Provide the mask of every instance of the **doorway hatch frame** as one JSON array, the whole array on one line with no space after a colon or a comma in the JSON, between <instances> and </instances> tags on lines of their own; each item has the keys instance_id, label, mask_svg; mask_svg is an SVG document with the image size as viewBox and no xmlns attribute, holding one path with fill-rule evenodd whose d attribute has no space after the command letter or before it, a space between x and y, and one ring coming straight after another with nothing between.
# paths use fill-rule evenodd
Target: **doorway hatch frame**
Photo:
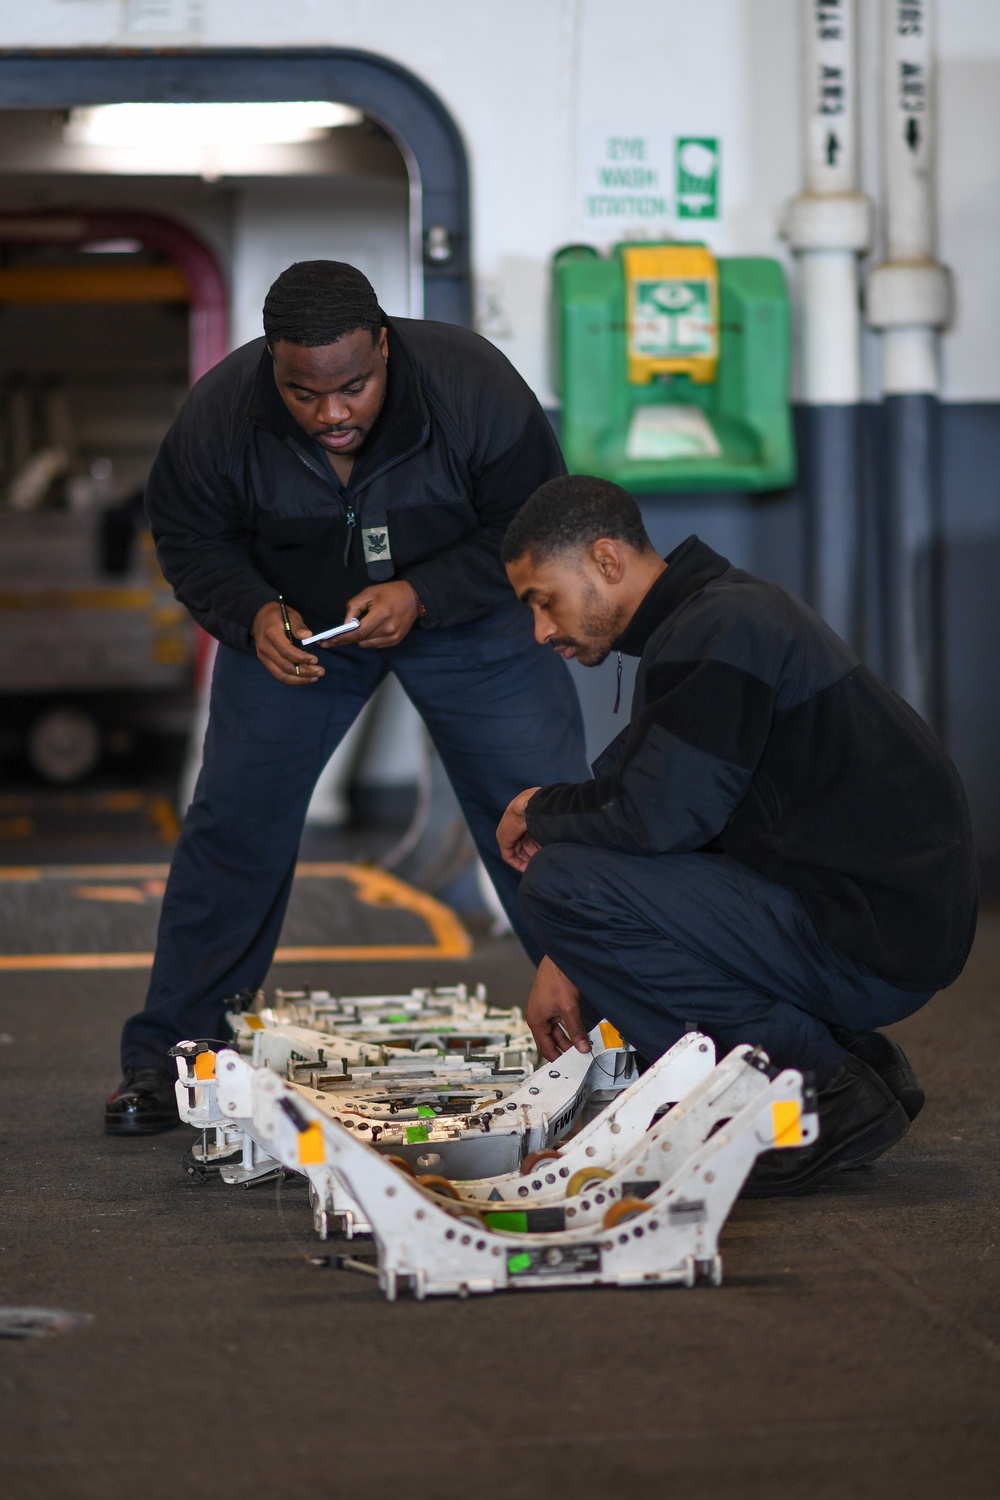
<instances>
[{"instance_id":1,"label":"doorway hatch frame","mask_svg":"<svg viewBox=\"0 0 1000 1500\"><path fill-rule=\"evenodd\" d=\"M60 109L123 102L268 102L325 99L355 106L382 126L395 141L406 163L410 179L410 315L472 327L469 183L467 154L458 127L443 102L424 82L390 59L353 49L292 48L288 49L173 49L156 51L15 49L0 50L0 109Z\"/></svg>"}]
</instances>

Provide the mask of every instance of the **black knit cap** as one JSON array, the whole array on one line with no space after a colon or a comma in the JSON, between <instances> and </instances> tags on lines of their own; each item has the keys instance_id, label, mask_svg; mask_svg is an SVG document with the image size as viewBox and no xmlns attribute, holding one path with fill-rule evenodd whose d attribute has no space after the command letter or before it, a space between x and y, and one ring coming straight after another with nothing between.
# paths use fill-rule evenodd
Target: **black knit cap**
<instances>
[{"instance_id":1,"label":"black knit cap","mask_svg":"<svg viewBox=\"0 0 1000 1500\"><path fill-rule=\"evenodd\" d=\"M270 345L281 339L302 346L315 347L333 343L354 329L365 328L374 337L385 321L373 288L361 271L346 263L328 260L316 260L295 263L282 272L268 292L263 309L264 332Z\"/></svg>"}]
</instances>

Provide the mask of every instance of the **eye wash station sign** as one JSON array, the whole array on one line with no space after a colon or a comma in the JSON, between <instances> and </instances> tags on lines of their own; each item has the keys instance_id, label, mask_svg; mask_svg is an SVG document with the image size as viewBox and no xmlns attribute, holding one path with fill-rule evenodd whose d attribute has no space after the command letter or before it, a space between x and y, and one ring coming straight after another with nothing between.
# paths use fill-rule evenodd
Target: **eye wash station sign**
<instances>
[{"instance_id":1,"label":"eye wash station sign","mask_svg":"<svg viewBox=\"0 0 1000 1500\"><path fill-rule=\"evenodd\" d=\"M667 219L718 219L720 207L720 142L718 137L673 136L665 132L623 133L593 129L586 134L580 160L580 199L581 223L591 232L599 235L604 230L633 232L643 226L658 230Z\"/></svg>"}]
</instances>

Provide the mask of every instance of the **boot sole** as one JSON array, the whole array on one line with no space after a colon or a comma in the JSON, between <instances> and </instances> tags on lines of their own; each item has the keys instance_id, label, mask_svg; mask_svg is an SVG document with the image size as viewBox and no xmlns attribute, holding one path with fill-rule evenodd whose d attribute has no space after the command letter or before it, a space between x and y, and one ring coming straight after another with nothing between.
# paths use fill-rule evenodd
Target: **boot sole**
<instances>
[{"instance_id":1,"label":"boot sole","mask_svg":"<svg viewBox=\"0 0 1000 1500\"><path fill-rule=\"evenodd\" d=\"M918 1083L907 1081L891 1074L880 1075L904 1110L911 1123L917 1116L925 1104L925 1093Z\"/></svg>"},{"instance_id":2,"label":"boot sole","mask_svg":"<svg viewBox=\"0 0 1000 1500\"><path fill-rule=\"evenodd\" d=\"M875 1160L899 1142L909 1129L910 1121L906 1111L897 1101L895 1107L881 1119L840 1144L827 1155L817 1159L800 1176L780 1182L754 1185L749 1178L741 1196L748 1198L790 1196L809 1191L838 1171L865 1165Z\"/></svg>"},{"instance_id":3,"label":"boot sole","mask_svg":"<svg viewBox=\"0 0 1000 1500\"><path fill-rule=\"evenodd\" d=\"M112 1136L147 1136L161 1134L180 1127L181 1123L179 1118L163 1121L145 1120L147 1121L132 1120L120 1115L105 1115L104 1134Z\"/></svg>"},{"instance_id":4,"label":"boot sole","mask_svg":"<svg viewBox=\"0 0 1000 1500\"><path fill-rule=\"evenodd\" d=\"M859 1038L855 1044L847 1047L849 1053L868 1066L879 1076L904 1109L911 1123L917 1116L925 1104L925 1095L902 1049L881 1033L874 1033L884 1045L881 1056L877 1048L874 1058L864 1038ZM884 1047L890 1048L890 1056L885 1057Z\"/></svg>"}]
</instances>

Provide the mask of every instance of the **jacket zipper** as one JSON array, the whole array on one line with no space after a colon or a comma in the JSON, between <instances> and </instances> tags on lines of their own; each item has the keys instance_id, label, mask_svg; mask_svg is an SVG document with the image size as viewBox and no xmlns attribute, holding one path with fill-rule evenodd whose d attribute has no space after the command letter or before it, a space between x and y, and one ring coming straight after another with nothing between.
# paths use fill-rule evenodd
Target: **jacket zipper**
<instances>
[{"instance_id":1,"label":"jacket zipper","mask_svg":"<svg viewBox=\"0 0 1000 1500\"><path fill-rule=\"evenodd\" d=\"M314 466L293 440L286 439L287 445L299 460L311 473L328 481L344 511L347 525L347 533L343 556L344 566L348 564L357 516L353 503L338 489L332 474L323 474L321 470Z\"/></svg>"}]
</instances>

